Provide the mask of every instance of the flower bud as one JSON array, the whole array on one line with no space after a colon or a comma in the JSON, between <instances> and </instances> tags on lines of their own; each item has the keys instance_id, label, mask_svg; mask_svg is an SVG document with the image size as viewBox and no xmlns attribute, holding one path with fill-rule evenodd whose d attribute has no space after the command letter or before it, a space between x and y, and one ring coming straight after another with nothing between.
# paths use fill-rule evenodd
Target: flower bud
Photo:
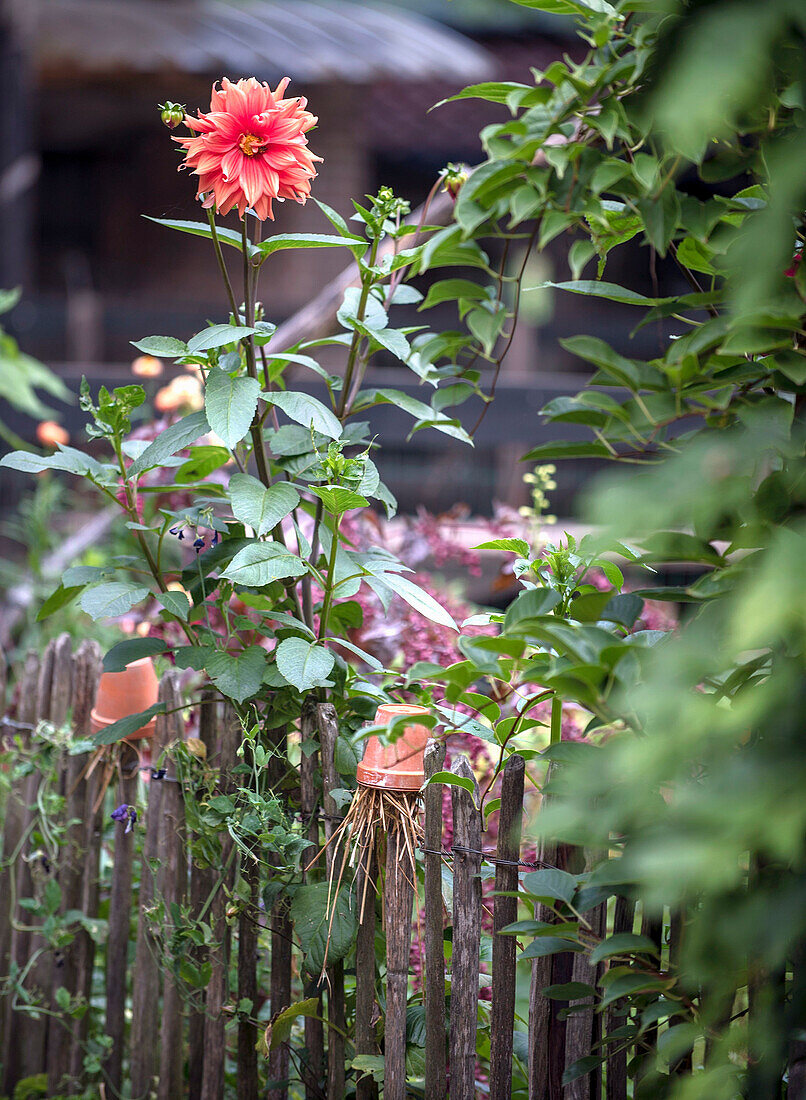
<instances>
[{"instance_id":1,"label":"flower bud","mask_svg":"<svg viewBox=\"0 0 806 1100\"><path fill-rule=\"evenodd\" d=\"M184 122L186 110L185 106L181 104L166 101L166 103L158 105L161 113L161 120L169 129L174 129Z\"/></svg>"},{"instance_id":2,"label":"flower bud","mask_svg":"<svg viewBox=\"0 0 806 1100\"><path fill-rule=\"evenodd\" d=\"M443 190L449 193L454 202L455 202L461 188L469 176L469 170L467 166L462 164L449 163L442 173L443 179Z\"/></svg>"}]
</instances>

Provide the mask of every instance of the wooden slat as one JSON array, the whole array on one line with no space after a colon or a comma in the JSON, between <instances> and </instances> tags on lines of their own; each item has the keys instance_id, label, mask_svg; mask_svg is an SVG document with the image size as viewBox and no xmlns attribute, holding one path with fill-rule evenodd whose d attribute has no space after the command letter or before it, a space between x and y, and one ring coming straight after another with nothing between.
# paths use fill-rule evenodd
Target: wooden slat
<instances>
[{"instance_id":1,"label":"wooden slat","mask_svg":"<svg viewBox=\"0 0 806 1100\"><path fill-rule=\"evenodd\" d=\"M196 998L189 1012L188 1039L188 1100L200 1100L204 1073L205 1050L204 1043L206 989L196 991ZM199 710L199 738L206 748L208 764L216 757L220 712L217 693L207 688L202 694ZM208 913L204 908L215 884L216 874L212 867L202 866L197 862L191 862L190 873L190 907L193 920L208 919ZM195 964L200 967L207 959L207 948L200 947L193 954Z\"/></svg>"},{"instance_id":2,"label":"wooden slat","mask_svg":"<svg viewBox=\"0 0 806 1100\"><path fill-rule=\"evenodd\" d=\"M232 883L233 875L231 864L233 842L227 836L222 842L222 868L217 889L210 907L210 922L215 946L211 951L212 974L207 989L204 1041L205 1049L205 1069L202 1083L201 1100L223 1100L226 1051L225 1017L223 1011L228 999L229 933L225 917L225 898L223 887ZM237 761L236 753L242 739L241 726L232 708L227 704L224 709L216 753L212 762L220 768L219 790L223 793L230 793L234 786L232 771Z\"/></svg>"},{"instance_id":3,"label":"wooden slat","mask_svg":"<svg viewBox=\"0 0 806 1100\"><path fill-rule=\"evenodd\" d=\"M156 897L156 865L162 814L162 803L165 784L161 781L149 781L138 902L138 917L132 997L132 1021L130 1047L130 1067L133 1096L146 1096L154 1084L158 1070L160 973L158 958L158 939L152 930L150 910ZM163 750L172 734L167 716L160 714L157 718L151 747L153 764L157 765ZM159 702L166 702L169 694L168 681L163 677L159 689Z\"/></svg>"},{"instance_id":4,"label":"wooden slat","mask_svg":"<svg viewBox=\"0 0 806 1100\"><path fill-rule=\"evenodd\" d=\"M512 1063L516 976L516 938L509 935L500 935L501 929L517 920L517 898L501 896L503 892L515 892L518 885L518 865L522 827L525 765L522 756L511 755L503 770L499 816L497 854L499 860L510 861L511 865L499 863L496 867L493 920L492 997L490 1025L490 1094L503 1100L510 1100L512 1081Z\"/></svg>"},{"instance_id":5,"label":"wooden slat","mask_svg":"<svg viewBox=\"0 0 806 1100\"><path fill-rule=\"evenodd\" d=\"M446 1067L444 920L442 892L442 857L433 853L442 851L443 815L443 787L435 783L426 787L424 798L424 848L432 850L424 855L424 926L425 973L424 992L426 1024L426 1067L425 1084L426 1100L443 1100L447 1092ZM430 740L424 752L424 773L426 779L442 770L446 753L445 742Z\"/></svg>"},{"instance_id":6,"label":"wooden slat","mask_svg":"<svg viewBox=\"0 0 806 1100\"><path fill-rule=\"evenodd\" d=\"M376 968L375 949L376 923L376 896L378 872L375 848L364 854L365 869L360 870L357 880L357 895L360 919L356 944L355 1048L357 1055L377 1055L378 1051L375 1033L376 1000L375 991ZM367 1074L361 1077L356 1083L356 1100L378 1100L378 1087L373 1077Z\"/></svg>"},{"instance_id":7,"label":"wooden slat","mask_svg":"<svg viewBox=\"0 0 806 1100\"><path fill-rule=\"evenodd\" d=\"M627 1074L628 1050L615 1050L620 1044L607 1047L609 1053L605 1083L605 1100L627 1100ZM634 902L618 894L615 902L613 924L613 935L633 931L634 917ZM623 1005L615 1001L607 1008L605 1018L606 1033L610 1033L624 1024L625 1018Z\"/></svg>"},{"instance_id":8,"label":"wooden slat","mask_svg":"<svg viewBox=\"0 0 806 1100\"><path fill-rule=\"evenodd\" d=\"M127 987L129 930L132 895L132 883L134 840L134 830L126 834L124 822L116 822L114 857L109 907L109 926L106 963L106 1012L105 1031L112 1041L109 1055L105 1064L105 1071L113 1088L120 1092L125 1044L125 1011ZM138 755L132 746L123 741L120 746L120 771L115 804L133 804L136 798L139 762Z\"/></svg>"},{"instance_id":9,"label":"wooden slat","mask_svg":"<svg viewBox=\"0 0 806 1100\"><path fill-rule=\"evenodd\" d=\"M59 856L58 879L61 892L60 912L81 911L83 888L85 825L86 781L80 777L88 762L87 755L71 755L64 759L65 791L65 819L72 823L65 833ZM65 711L66 695L68 691L72 697L72 731L74 739L83 740L91 735L90 712L94 704L101 667L100 651L96 642L86 639L81 645L72 661L72 690L68 689L65 682L67 675L64 659L57 660L54 682L55 690L64 693L61 703L54 700L53 711L60 717ZM74 1062L74 1051L78 1044L78 1021L65 1019L62 1025L52 1024L48 1033L47 1067L49 1090L54 1094L67 1089ZM64 947L54 961L51 991L52 1004L56 1007L56 992L61 986L74 998L83 992L84 982L80 967L83 956L81 929L73 926L74 940Z\"/></svg>"},{"instance_id":10,"label":"wooden slat","mask_svg":"<svg viewBox=\"0 0 806 1100\"><path fill-rule=\"evenodd\" d=\"M548 1095L549 1081L549 1040L551 1020L551 1002L543 996L542 990L552 983L552 959L550 955L533 959L531 973L529 1007L529 1061L528 1070L529 1100L543 1100ZM544 840L539 850L539 859L543 865L553 866L556 861L557 847L554 842ZM555 919L551 909L538 903L535 908L535 919L542 922L550 922Z\"/></svg>"},{"instance_id":11,"label":"wooden slat","mask_svg":"<svg viewBox=\"0 0 806 1100\"><path fill-rule=\"evenodd\" d=\"M451 974L450 1051L450 1100L473 1100L475 1093L476 1036L479 987L478 983L481 924L481 884L480 880L481 856L473 854L481 850L481 816L477 807L479 798L478 786L467 759L462 756L452 769L456 775L473 781L473 794L458 785L451 787L454 831L453 949Z\"/></svg>"},{"instance_id":12,"label":"wooden slat","mask_svg":"<svg viewBox=\"0 0 806 1100\"><path fill-rule=\"evenodd\" d=\"M14 864L8 868L0 868L0 897L9 898L7 903L0 905L0 973L8 974L10 958L16 958L19 932L13 932L11 922L20 912L16 904L26 883L30 884L30 875L27 863L17 857ZM25 831L28 820L27 801L27 779L23 778L12 783L6 800L3 833L3 860L11 859L24 844ZM32 650L27 653L20 680L17 721L22 724L31 724L35 721L36 703L36 688L39 672L39 654ZM10 1073L9 1048L12 1025L12 995L0 1000L0 1055L3 1067L3 1090L10 1094L13 1086ZM30 730L9 727L5 732L6 744L12 743L16 736L26 745L30 740ZM12 885L14 889L15 905L13 911L10 902Z\"/></svg>"},{"instance_id":13,"label":"wooden slat","mask_svg":"<svg viewBox=\"0 0 806 1100\"><path fill-rule=\"evenodd\" d=\"M171 907L184 905L188 886L184 797L181 785L177 780L177 769L172 755L168 751L163 764L166 771L162 800L158 855L159 865L157 888L165 906L167 917L166 937L173 925ZM173 1100L185 1091L183 1068L183 1039L184 1005L180 988L169 969L164 967L160 1043L160 1058L158 1100ZM178 673L173 670L164 675L169 744L183 740L183 715L178 709L182 704Z\"/></svg>"},{"instance_id":14,"label":"wooden slat","mask_svg":"<svg viewBox=\"0 0 806 1100\"><path fill-rule=\"evenodd\" d=\"M384 1100L406 1100L406 1017L413 900L414 896L414 873L402 829L396 828L388 832L384 894L384 917L386 941L387 984L384 1035Z\"/></svg>"},{"instance_id":15,"label":"wooden slat","mask_svg":"<svg viewBox=\"0 0 806 1100\"><path fill-rule=\"evenodd\" d=\"M595 1023L599 1018L594 1011L594 1004L592 998L584 1009L569 1017L566 1024L565 1053L565 1068L569 1067L579 1059L591 1054L594 1037ZM566 1086L563 1094L564 1100L595 1100L602 1069L598 1068L591 1073L578 1078ZM597 966L591 966L587 952L574 955L571 980L597 986ZM603 937L605 925L605 907L600 905L584 915L590 926L591 934Z\"/></svg>"},{"instance_id":16,"label":"wooden slat","mask_svg":"<svg viewBox=\"0 0 806 1100\"><path fill-rule=\"evenodd\" d=\"M271 933L270 980L270 1003L272 1016L291 1004L292 925L288 913L288 899L282 895L275 902L272 908L269 921ZM287 804L287 797L282 786L288 771L288 727L282 727L273 733L272 740L273 753L268 766L271 789ZM275 1087L269 1087L267 1093L268 1100L287 1100L288 1094L287 1082L289 1075L290 1056L288 1043L284 1043L269 1054L268 1067L268 1080L280 1083ZM279 867L283 858L275 854L268 858Z\"/></svg>"},{"instance_id":17,"label":"wooden slat","mask_svg":"<svg viewBox=\"0 0 806 1100\"><path fill-rule=\"evenodd\" d=\"M246 1000L253 1006L249 1016L254 1014L257 998L258 894L259 866L255 856L241 853L241 875L245 884L248 902L239 915L238 928L238 960L237 975L239 1004ZM258 1100L257 1031L255 1024L248 1018L238 1018L238 1055L237 1094L238 1100Z\"/></svg>"},{"instance_id":18,"label":"wooden slat","mask_svg":"<svg viewBox=\"0 0 806 1100\"><path fill-rule=\"evenodd\" d=\"M345 1089L345 1044L346 1018L344 992L344 963L340 961L328 968L328 1020L330 1025L328 1029L328 1081L327 1090L328 1100L343 1100ZM323 806L325 813L325 837L329 842L336 829L337 805L329 793L341 785L335 768L335 751L338 734L338 724L335 709L331 703L320 703L317 707L317 726L319 730L323 786ZM329 843L326 852L328 875L341 863L342 847Z\"/></svg>"},{"instance_id":19,"label":"wooden slat","mask_svg":"<svg viewBox=\"0 0 806 1100\"><path fill-rule=\"evenodd\" d=\"M318 744L318 732L315 700L309 696L304 703L300 723L300 731L302 747L300 767L300 793L303 818L307 822L306 831L308 838L314 846L309 851L315 854L320 845L317 805L316 775L319 755L318 750L306 751ZM304 1023L304 1035L307 1060L303 1065L302 1072L306 1100L320 1100L323 1095L321 1083L324 1072L324 1033L321 1019L306 1017ZM322 1016L321 996L317 982L307 981L304 990L306 998L319 995L320 1001L318 1016ZM319 872L316 867L307 872L307 881L314 881Z\"/></svg>"}]
</instances>

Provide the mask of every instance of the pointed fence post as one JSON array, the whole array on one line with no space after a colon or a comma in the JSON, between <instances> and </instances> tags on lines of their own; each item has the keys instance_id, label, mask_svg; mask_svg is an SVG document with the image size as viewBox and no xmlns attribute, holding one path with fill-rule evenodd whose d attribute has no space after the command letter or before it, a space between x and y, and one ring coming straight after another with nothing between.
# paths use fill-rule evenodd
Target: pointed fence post
<instances>
[{"instance_id":1,"label":"pointed fence post","mask_svg":"<svg viewBox=\"0 0 806 1100\"><path fill-rule=\"evenodd\" d=\"M272 906L270 917L271 940L270 1003L272 1017L291 1004L292 924L288 912L288 899L282 895ZM268 1100L287 1100L288 1094L287 1081L289 1076L290 1048L288 1043L283 1043L274 1051L270 1052L268 1063L268 1079L280 1084L268 1087ZM270 782L273 790L279 792L288 772L288 727L280 727L273 740L273 753L268 765ZM269 856L270 862L281 863L281 856ZM288 796L282 795L285 805Z\"/></svg>"},{"instance_id":2,"label":"pointed fence post","mask_svg":"<svg viewBox=\"0 0 806 1100\"><path fill-rule=\"evenodd\" d=\"M490 1095L505 1100L510 1100L512 1081L512 1065L516 978L516 937L501 934L501 929L517 920L517 898L500 896L505 892L516 892L518 884L518 864L522 826L525 764L522 757L512 754L503 769L498 831L497 858L503 862L496 864L493 923L492 976L492 998L490 1024Z\"/></svg>"},{"instance_id":3,"label":"pointed fence post","mask_svg":"<svg viewBox=\"0 0 806 1100\"><path fill-rule=\"evenodd\" d=\"M627 1100L627 1073L628 1053L627 1049L615 1050L619 1044L614 1044L609 1053L605 1081L605 1100ZM616 895L613 922L613 934L632 933L634 924L634 905L633 901L621 895ZM625 1021L625 1010L618 1002L612 1002L606 1010L605 1019L606 1035L623 1025Z\"/></svg>"},{"instance_id":4,"label":"pointed fence post","mask_svg":"<svg viewBox=\"0 0 806 1100\"><path fill-rule=\"evenodd\" d=\"M26 844L26 829L29 823L27 795L28 779L23 777L13 783L7 797L3 834L3 860L15 859L7 869L0 869L0 968L2 974L9 974L9 963L18 957L20 932L13 929L12 924L22 913L18 906L20 898L30 894L30 873L28 864L18 856ZM7 745L15 735L26 745L31 741L31 730L35 722L37 702L36 689L39 673L39 655L32 650L27 653L20 679L19 698L16 720L20 728L11 727L4 731ZM14 1029L13 993L9 993L0 1003L0 1057L3 1066L2 1091L10 1095L17 1080L12 1074L11 1036Z\"/></svg>"},{"instance_id":5,"label":"pointed fence post","mask_svg":"<svg viewBox=\"0 0 806 1100\"><path fill-rule=\"evenodd\" d=\"M424 902L425 974L424 991L426 1026L426 1067L425 1084L426 1100L443 1100L447 1093L446 1066L445 990L444 925L442 888L442 857L439 853L442 849L443 819L443 788L438 783L426 786L424 797L424 846L427 850L424 856ZM443 768L446 752L445 741L429 740L424 753L424 775L427 780Z\"/></svg>"},{"instance_id":6,"label":"pointed fence post","mask_svg":"<svg viewBox=\"0 0 806 1100\"><path fill-rule=\"evenodd\" d=\"M81 775L88 762L87 755L68 755L64 760L65 819L70 823L61 846L58 874L62 913L81 911L84 862L86 857L84 846L86 782ZM81 645L72 661L70 690L66 685L67 671L65 657L55 666L54 679L54 710L60 719L69 704L68 694L72 696L72 735L74 740L85 740L90 734L90 713L94 703L101 667L100 650L96 642L86 639ZM73 1049L78 1043L78 1020L66 1019L61 1023L52 1022L48 1035L47 1068L49 1091L55 1095L71 1075L71 1068L74 1062ZM53 1005L57 1006L56 991L63 987L73 999L82 994L83 986L80 964L83 955L81 935L87 932L74 926L71 930L75 939L63 948L53 967L51 995Z\"/></svg>"},{"instance_id":7,"label":"pointed fence post","mask_svg":"<svg viewBox=\"0 0 806 1100\"><path fill-rule=\"evenodd\" d=\"M481 825L478 786L467 759L462 756L451 769L459 777L472 782L472 792L456 785L451 787L454 827L453 953L452 960L450 1030L450 1100L473 1100L475 1092L476 1038L479 988L478 984L481 925L481 884L479 876L481 865Z\"/></svg>"},{"instance_id":8,"label":"pointed fence post","mask_svg":"<svg viewBox=\"0 0 806 1100\"><path fill-rule=\"evenodd\" d=\"M407 1092L406 1083L406 1018L415 870L412 866L402 828L393 828L387 836L386 873L384 892L384 918L386 938L387 980L384 1038L384 1100L405 1100Z\"/></svg>"},{"instance_id":9,"label":"pointed fence post","mask_svg":"<svg viewBox=\"0 0 806 1100\"><path fill-rule=\"evenodd\" d=\"M162 815L163 781L149 781L139 889L138 915L132 999L132 1023L130 1041L130 1071L133 1096L146 1096L153 1087L158 1070L160 973L158 958L158 940L153 931L151 910L156 897L156 866ZM156 720L152 748L152 761L156 764L171 735L171 726L166 715L160 714ZM169 693L167 677L160 681L158 700L166 704Z\"/></svg>"},{"instance_id":10,"label":"pointed fence post","mask_svg":"<svg viewBox=\"0 0 806 1100\"><path fill-rule=\"evenodd\" d=\"M378 875L377 858L374 848L366 856L366 870L360 870L357 879L357 900L360 920L356 945L355 1051L357 1055L377 1055L374 1019L377 1007L375 993L376 964L375 953L377 882ZM356 1100L378 1100L378 1085L370 1073L359 1078L356 1084Z\"/></svg>"}]
</instances>

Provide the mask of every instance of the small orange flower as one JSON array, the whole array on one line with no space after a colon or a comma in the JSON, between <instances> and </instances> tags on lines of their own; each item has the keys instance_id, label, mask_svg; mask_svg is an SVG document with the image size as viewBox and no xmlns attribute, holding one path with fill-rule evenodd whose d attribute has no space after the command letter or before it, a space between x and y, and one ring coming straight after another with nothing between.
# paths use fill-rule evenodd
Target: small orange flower
<instances>
[{"instance_id":1,"label":"small orange flower","mask_svg":"<svg viewBox=\"0 0 806 1100\"><path fill-rule=\"evenodd\" d=\"M160 376L163 371L163 364L160 359L149 355L144 355L135 359L132 363L131 369L133 374L139 377L148 378L152 378Z\"/></svg>"},{"instance_id":2,"label":"small orange flower","mask_svg":"<svg viewBox=\"0 0 806 1100\"><path fill-rule=\"evenodd\" d=\"M284 78L273 92L268 85L251 78L233 83L225 77L220 90L213 84L210 112L194 118L186 115L185 122L198 136L173 139L186 149L184 168L190 168L199 178L197 195L205 208L214 208L224 215L236 206L242 219L248 206L260 220L273 219L272 200L290 199L304 204L310 192L311 182L316 175L314 163L323 159L310 152L305 133L316 124L317 118L306 111L307 101L303 98L282 98L290 78Z\"/></svg>"},{"instance_id":3,"label":"small orange flower","mask_svg":"<svg viewBox=\"0 0 806 1100\"><path fill-rule=\"evenodd\" d=\"M36 436L39 442L45 446L55 447L59 445L68 445L70 436L67 431L57 423L53 421L42 421L37 427L36 432Z\"/></svg>"},{"instance_id":4,"label":"small orange flower","mask_svg":"<svg viewBox=\"0 0 806 1100\"><path fill-rule=\"evenodd\" d=\"M169 384L158 391L155 397L154 403L157 410L161 412L172 412L182 409L198 410L204 407L204 398L200 380L188 375L180 375L173 379Z\"/></svg>"}]
</instances>

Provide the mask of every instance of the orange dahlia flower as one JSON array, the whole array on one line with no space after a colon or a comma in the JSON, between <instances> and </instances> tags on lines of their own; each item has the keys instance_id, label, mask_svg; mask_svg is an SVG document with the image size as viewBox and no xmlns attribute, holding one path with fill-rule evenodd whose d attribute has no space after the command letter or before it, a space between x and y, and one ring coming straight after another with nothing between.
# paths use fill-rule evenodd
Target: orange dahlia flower
<instances>
[{"instance_id":1,"label":"orange dahlia flower","mask_svg":"<svg viewBox=\"0 0 806 1100\"><path fill-rule=\"evenodd\" d=\"M236 206L242 219L248 206L260 220L273 219L272 200L292 199L304 204L310 192L311 180L317 175L314 163L323 159L310 152L305 134L317 123L317 118L305 110L308 102L303 98L282 98L290 78L284 78L274 91L254 78L239 80L236 84L223 77L220 90L213 84L210 112L194 118L186 115L185 122L199 136L172 138L187 150L182 168L190 168L199 178L197 195L205 208L213 207L223 215Z\"/></svg>"}]
</instances>

